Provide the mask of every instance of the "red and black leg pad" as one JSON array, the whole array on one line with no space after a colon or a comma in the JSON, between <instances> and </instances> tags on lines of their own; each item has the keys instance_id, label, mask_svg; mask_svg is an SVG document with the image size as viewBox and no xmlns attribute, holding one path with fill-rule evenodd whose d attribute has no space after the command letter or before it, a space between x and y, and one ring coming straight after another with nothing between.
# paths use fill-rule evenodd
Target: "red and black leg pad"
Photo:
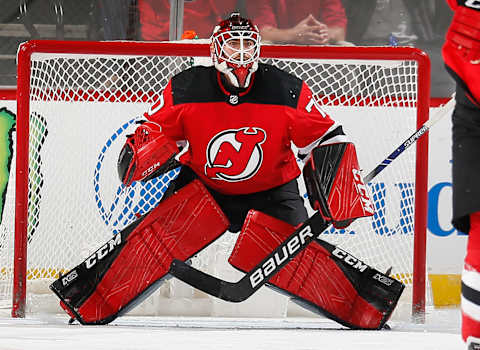
<instances>
[{"instance_id":1,"label":"red and black leg pad","mask_svg":"<svg viewBox=\"0 0 480 350\"><path fill-rule=\"evenodd\" d=\"M268 285L292 297L294 302L312 311L330 318L347 327L357 329L381 329L392 313L404 288L402 283L372 268L345 251L326 242L316 239L275 275L269 280ZM257 211L250 211L229 260L230 264L241 271L249 271L293 232L295 227ZM287 250L274 255L274 261L267 261L262 268L266 270L279 264L290 255ZM294 243L286 249L296 250Z\"/></svg>"},{"instance_id":2,"label":"red and black leg pad","mask_svg":"<svg viewBox=\"0 0 480 350\"><path fill-rule=\"evenodd\" d=\"M160 204L152 211L124 229L79 265L51 284L50 288L61 300L61 305L70 316L83 324L107 324L137 305L155 290L167 276L171 262L174 258L186 261L220 236L230 226L227 219L207 190L198 180L194 180Z\"/></svg>"}]
</instances>

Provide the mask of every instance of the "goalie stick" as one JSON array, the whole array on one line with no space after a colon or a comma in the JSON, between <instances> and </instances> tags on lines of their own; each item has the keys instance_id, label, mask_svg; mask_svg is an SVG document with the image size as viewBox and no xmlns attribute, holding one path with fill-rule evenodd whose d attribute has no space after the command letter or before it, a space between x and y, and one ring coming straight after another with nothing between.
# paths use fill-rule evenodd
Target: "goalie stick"
<instances>
[{"instance_id":1,"label":"goalie stick","mask_svg":"<svg viewBox=\"0 0 480 350\"><path fill-rule=\"evenodd\" d=\"M324 220L317 211L298 228L282 243L246 274L238 282L229 282L203 272L180 260L174 259L171 264L169 273L184 282L208 294L229 302L240 302L246 300L265 284L268 280L287 264L310 243L332 224ZM408 138L386 158L364 177L364 182L368 183L389 165L394 160L423 135L438 121L455 107L455 100L453 96L449 102L445 105ZM281 261L280 257L284 252L288 252L288 258Z\"/></svg>"}]
</instances>

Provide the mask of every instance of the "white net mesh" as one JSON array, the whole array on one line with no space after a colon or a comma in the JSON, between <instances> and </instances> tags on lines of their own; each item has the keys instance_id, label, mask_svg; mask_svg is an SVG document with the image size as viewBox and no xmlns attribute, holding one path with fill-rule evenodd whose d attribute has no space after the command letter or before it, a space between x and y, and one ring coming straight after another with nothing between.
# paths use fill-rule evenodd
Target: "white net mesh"
<instances>
[{"instance_id":1,"label":"white net mesh","mask_svg":"<svg viewBox=\"0 0 480 350\"><path fill-rule=\"evenodd\" d=\"M145 183L136 183L127 189L120 185L116 171L116 161L126 135L134 130L135 122L158 96L173 75L197 63L205 64L205 58L134 55L130 56L86 54L56 54L34 53L31 60L28 208L27 312L60 310L55 299L46 287L59 274L77 265L102 245L116 232L134 220L137 214L147 213L158 203L170 180L177 174L177 170ZM365 174L372 169L416 130L418 90L417 81L418 69L416 61L360 60L339 58L335 59L262 59L304 79L317 96L323 107L335 119L344 125L344 130L356 144L360 162ZM358 220L346 230L327 230L323 236L382 272L393 266L392 274L408 286L404 299L409 304L412 284L415 190L415 146L411 148L369 184L376 205L376 215L371 219ZM264 288L258 294L241 304L230 304L211 298L173 279L132 312L159 315L251 316L273 317L302 314L299 308L289 303L286 298ZM213 245L193 259L195 266L228 280L237 280L241 275L229 267L226 261L236 236L227 232ZM9 217L4 216L0 237L0 300L8 309L11 298L13 249L13 203L9 203ZM9 194L13 192L14 181L10 181Z\"/></svg>"}]
</instances>

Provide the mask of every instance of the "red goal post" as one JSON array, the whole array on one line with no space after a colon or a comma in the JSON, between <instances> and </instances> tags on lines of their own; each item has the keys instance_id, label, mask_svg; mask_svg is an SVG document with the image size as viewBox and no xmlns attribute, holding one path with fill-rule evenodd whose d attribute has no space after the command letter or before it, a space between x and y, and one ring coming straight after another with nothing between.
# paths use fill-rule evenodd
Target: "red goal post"
<instances>
[{"instance_id":1,"label":"red goal post","mask_svg":"<svg viewBox=\"0 0 480 350\"><path fill-rule=\"evenodd\" d=\"M84 188L83 179L76 171L54 173L55 183L47 181L47 169L70 165L67 157L50 155L53 151L58 152L65 146L60 139L50 148L37 144L39 131L52 127L40 140L51 141L58 133L53 127L49 113L60 113L62 118L83 118L97 108L104 113L100 103L118 104L117 115L128 104L139 104L144 107L156 99L168 79L174 74L209 55L209 46L204 44L184 43L30 41L20 45L18 54L17 121L15 227L12 299L12 317L25 316L29 281L37 278L50 280L88 256L69 257L66 253L61 263L44 266L55 253L47 249L68 235L54 220L68 220L79 228L61 244L73 243L73 239L90 239L86 232L98 230L93 222L102 221L106 235L122 227L126 214L114 222L99 207L99 199L75 197L51 209L42 207L51 196L46 194L51 186L65 186L63 197L76 186ZM403 47L346 47L266 46L261 49L262 60L276 65L305 80L334 119L340 117L342 124L350 125L347 119L353 119L351 130L363 129L356 139L373 139L371 144L359 147L360 164L368 171L388 154L405 138L428 119L429 105L430 64L428 56L418 49ZM421 320L425 309L428 148L428 135L424 135L413 149L405 166L398 165L398 177L386 169L386 179L371 185L379 210L377 221L345 232L328 232L328 236L341 241L346 237L355 244L348 250L379 269L394 265L393 275L411 286L410 302L413 314ZM92 149L120 140L123 130L107 140L105 134L92 142ZM79 241L78 246L89 245L83 253L99 247L106 241L104 235L87 243ZM64 206L77 206L71 218L60 217ZM92 205L102 220L82 216ZM371 261L369 247L375 245L382 240L377 249L379 258ZM384 130L381 122L398 111L401 122L386 121ZM118 116L119 130L135 115ZM44 254L35 266L31 245L37 240L41 241L35 247L35 255ZM72 104L85 111L83 116L78 117L69 109ZM51 236L49 231L42 239L44 221L53 221L44 230L60 230ZM371 241L365 242L365 252L356 253L364 248L360 239L372 235ZM362 154L372 154L372 160L362 161ZM387 204L394 191L398 193L398 198ZM95 178L102 178L103 172L93 170ZM406 269L394 270L406 260ZM368 126L363 125L359 118L370 120ZM119 201L117 197L110 202L110 209ZM97 190L109 181L95 184ZM84 167L96 163L85 160ZM84 222L92 222L91 227L84 227ZM375 147L376 137L382 146ZM35 178L41 176L42 180L35 184ZM98 129L102 129L98 115ZM37 157L41 162L32 164ZM35 199L36 192L43 194ZM32 125L35 129L32 141ZM46 124L38 127L46 119Z\"/></svg>"}]
</instances>

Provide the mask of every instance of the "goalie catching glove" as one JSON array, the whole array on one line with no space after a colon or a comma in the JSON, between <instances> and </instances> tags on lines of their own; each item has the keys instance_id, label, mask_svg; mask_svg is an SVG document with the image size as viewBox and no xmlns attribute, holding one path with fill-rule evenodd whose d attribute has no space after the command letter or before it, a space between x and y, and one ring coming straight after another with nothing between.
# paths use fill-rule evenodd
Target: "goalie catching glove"
<instances>
[{"instance_id":1,"label":"goalie catching glove","mask_svg":"<svg viewBox=\"0 0 480 350\"><path fill-rule=\"evenodd\" d=\"M161 130L161 126L153 122L144 122L135 130L134 134L128 136L125 144L120 153L117 165L118 172L120 180L124 185L129 186L134 181L146 181L166 172L178 166L178 164L175 160L175 156L179 151L176 144L165 136Z\"/></svg>"},{"instance_id":2,"label":"goalie catching glove","mask_svg":"<svg viewBox=\"0 0 480 350\"><path fill-rule=\"evenodd\" d=\"M313 209L318 210L327 221L332 221L335 228L345 228L356 218L374 215L374 208L368 190L361 177L355 149L353 143L343 142L319 146L312 150L311 154L304 167L303 174L310 203Z\"/></svg>"}]
</instances>

